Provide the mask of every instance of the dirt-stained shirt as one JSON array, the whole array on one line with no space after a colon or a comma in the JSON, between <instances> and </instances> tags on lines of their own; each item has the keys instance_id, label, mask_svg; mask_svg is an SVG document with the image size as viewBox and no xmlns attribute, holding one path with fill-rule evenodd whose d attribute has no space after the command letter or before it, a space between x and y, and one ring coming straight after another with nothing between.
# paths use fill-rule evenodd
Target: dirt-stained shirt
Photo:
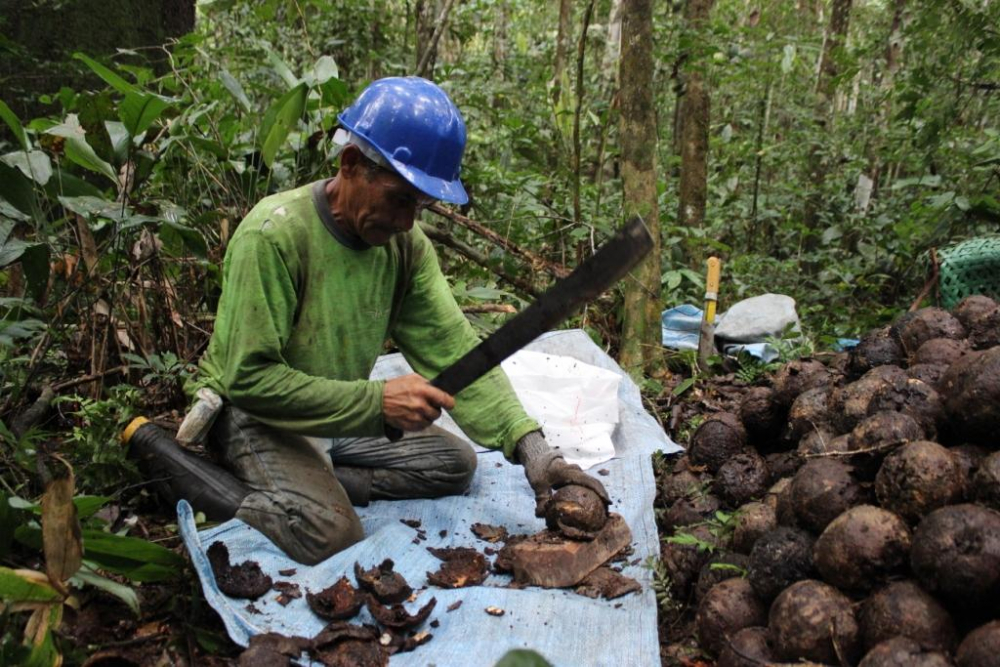
<instances>
[{"instance_id":1,"label":"dirt-stained shirt","mask_svg":"<svg viewBox=\"0 0 1000 667\"><path fill-rule=\"evenodd\" d=\"M369 373L390 337L416 372L431 379L480 342L458 306L441 271L431 242L416 225L411 232L396 234L387 245L374 247L344 236L334 222L324 195L325 180L262 199L243 220L227 248L223 269L223 289L213 336L199 366L200 376L188 389L206 385L263 423L282 429L316 437L373 436L384 432L382 405L383 381L368 381ZM498 367L459 393L451 415L470 438L487 448L502 449L509 459L519 438L540 426L525 413L504 372Z\"/></svg>"}]
</instances>

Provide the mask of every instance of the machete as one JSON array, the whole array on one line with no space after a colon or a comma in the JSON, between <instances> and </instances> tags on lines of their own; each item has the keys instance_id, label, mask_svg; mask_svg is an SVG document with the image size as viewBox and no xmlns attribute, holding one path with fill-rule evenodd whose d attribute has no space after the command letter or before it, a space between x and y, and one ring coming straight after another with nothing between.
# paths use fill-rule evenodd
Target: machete
<instances>
[{"instance_id":1,"label":"machete","mask_svg":"<svg viewBox=\"0 0 1000 667\"><path fill-rule=\"evenodd\" d=\"M582 263L569 275L558 281L527 308L506 323L432 380L432 385L454 396L536 338L556 326L585 304L593 300L623 277L643 259L653 246L653 240L642 219L636 215L589 258ZM390 440L397 440L402 437L402 431L387 424L384 431Z\"/></svg>"}]
</instances>

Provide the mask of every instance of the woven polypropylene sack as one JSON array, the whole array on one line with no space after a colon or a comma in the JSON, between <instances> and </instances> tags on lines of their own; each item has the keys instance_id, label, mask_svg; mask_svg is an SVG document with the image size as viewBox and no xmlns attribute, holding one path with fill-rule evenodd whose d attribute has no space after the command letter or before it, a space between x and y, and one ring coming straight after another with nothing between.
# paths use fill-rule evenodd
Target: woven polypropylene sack
<instances>
[{"instance_id":1,"label":"woven polypropylene sack","mask_svg":"<svg viewBox=\"0 0 1000 667\"><path fill-rule=\"evenodd\" d=\"M943 308L954 308L965 296L981 294L995 298L1000 297L1000 237L989 237L968 240L943 249L939 251L940 269L940 290Z\"/></svg>"}]
</instances>

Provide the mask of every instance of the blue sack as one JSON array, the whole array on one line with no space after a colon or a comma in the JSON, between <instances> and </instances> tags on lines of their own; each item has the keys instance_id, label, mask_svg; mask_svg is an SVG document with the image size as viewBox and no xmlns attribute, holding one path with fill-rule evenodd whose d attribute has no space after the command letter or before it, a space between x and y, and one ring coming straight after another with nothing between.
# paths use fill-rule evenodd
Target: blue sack
<instances>
[{"instance_id":1,"label":"blue sack","mask_svg":"<svg viewBox=\"0 0 1000 667\"><path fill-rule=\"evenodd\" d=\"M690 304L681 305L661 312L661 333L663 346L680 350L697 350L700 336L700 328L703 315L702 309Z\"/></svg>"}]
</instances>

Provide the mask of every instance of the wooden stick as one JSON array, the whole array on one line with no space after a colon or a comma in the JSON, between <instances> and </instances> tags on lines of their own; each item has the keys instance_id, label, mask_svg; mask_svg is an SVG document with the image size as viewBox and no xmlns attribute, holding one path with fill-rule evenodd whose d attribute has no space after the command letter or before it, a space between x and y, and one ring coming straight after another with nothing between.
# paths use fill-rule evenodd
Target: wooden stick
<instances>
[{"instance_id":1,"label":"wooden stick","mask_svg":"<svg viewBox=\"0 0 1000 667\"><path fill-rule=\"evenodd\" d=\"M54 391L59 391L98 380L110 375L118 374L128 369L128 365L123 365L115 367L60 383L52 386Z\"/></svg>"},{"instance_id":2,"label":"wooden stick","mask_svg":"<svg viewBox=\"0 0 1000 667\"><path fill-rule=\"evenodd\" d=\"M528 261L534 269L541 269L558 278L562 278L570 274L570 270L566 267L546 259L528 250L521 247L471 219L456 212L450 210L437 203L429 207L430 211L456 222L514 254Z\"/></svg>"},{"instance_id":3,"label":"wooden stick","mask_svg":"<svg viewBox=\"0 0 1000 667\"><path fill-rule=\"evenodd\" d=\"M54 390L48 384L42 388L41 394L31 406L12 420L10 429L13 435L19 439L30 429L42 421L48 414L51 407L51 403L55 396Z\"/></svg>"},{"instance_id":4,"label":"wooden stick","mask_svg":"<svg viewBox=\"0 0 1000 667\"><path fill-rule=\"evenodd\" d=\"M508 313L512 314L518 312L514 306L507 304L480 304L478 305L468 305L461 308L463 313Z\"/></svg>"},{"instance_id":5,"label":"wooden stick","mask_svg":"<svg viewBox=\"0 0 1000 667\"><path fill-rule=\"evenodd\" d=\"M435 28L429 43L421 57L417 67L416 76L426 77L431 54L435 52L441 36L454 0L447 0L439 15Z\"/></svg>"},{"instance_id":6,"label":"wooden stick","mask_svg":"<svg viewBox=\"0 0 1000 667\"><path fill-rule=\"evenodd\" d=\"M913 312L917 310L920 304L927 296L933 287L937 282L939 278L939 265L935 248L931 248L930 253L932 265L932 273L930 277L926 282L914 301L909 308L907 312Z\"/></svg>"},{"instance_id":7,"label":"wooden stick","mask_svg":"<svg viewBox=\"0 0 1000 667\"><path fill-rule=\"evenodd\" d=\"M581 32L577 47L576 88L576 99L574 113L572 134L573 150L573 164L574 180L572 186L574 218L574 223L579 225L581 221L580 188L581 174L581 158L582 150L580 136L581 115L584 91L584 64L586 52L587 35L593 12L595 0L590 0L585 10Z\"/></svg>"},{"instance_id":8,"label":"wooden stick","mask_svg":"<svg viewBox=\"0 0 1000 667\"><path fill-rule=\"evenodd\" d=\"M493 266L483 254L470 246L452 237L445 231L430 225L421 223L421 228L429 238L451 248L460 254L491 271L529 296L537 297L538 292L532 285L525 281L509 274L501 268Z\"/></svg>"},{"instance_id":9,"label":"wooden stick","mask_svg":"<svg viewBox=\"0 0 1000 667\"><path fill-rule=\"evenodd\" d=\"M803 454L798 455L806 459L843 456L846 457L851 457L862 454L877 453L894 449L907 444L912 441L904 438L903 440L893 441L873 447L863 448L855 450L838 450L826 452Z\"/></svg>"}]
</instances>

